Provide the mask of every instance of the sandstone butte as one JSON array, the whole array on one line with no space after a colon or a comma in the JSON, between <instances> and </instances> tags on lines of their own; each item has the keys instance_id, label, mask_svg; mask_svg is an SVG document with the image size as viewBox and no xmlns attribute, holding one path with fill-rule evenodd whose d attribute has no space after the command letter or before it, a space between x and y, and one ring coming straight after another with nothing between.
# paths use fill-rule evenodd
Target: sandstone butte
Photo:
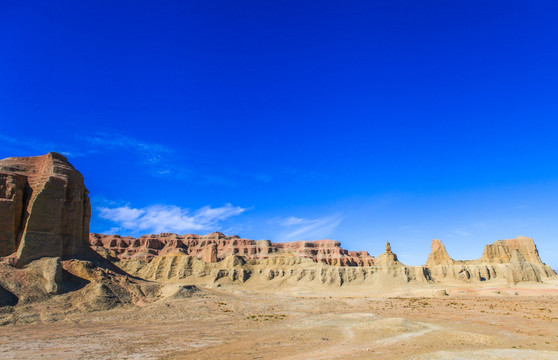
<instances>
[{"instance_id":1,"label":"sandstone butte","mask_svg":"<svg viewBox=\"0 0 558 360\"><path fill-rule=\"evenodd\" d=\"M481 258L474 260L452 260L440 240L433 240L431 253L424 266L407 266L400 262L388 243L383 253L375 257L364 251L347 251L335 240L300 241L285 243L274 243L268 240L251 240L216 232L206 235L164 233L157 235L145 235L138 238L115 235L89 234L90 202L82 175L60 154L51 153L35 157L16 157L0 160L0 296L0 306L40 300L53 295L85 289L87 295L76 295L81 306L89 310L114 306L118 303L142 303L157 298L153 289L161 283L175 282L194 285L219 284L265 288L270 284L316 286L377 286L418 282L428 284L498 282L513 284L523 281L542 282L546 279L557 277L556 273L541 261L534 240L524 237L497 241L486 246Z\"/></svg>"},{"instance_id":2,"label":"sandstone butte","mask_svg":"<svg viewBox=\"0 0 558 360\"><path fill-rule=\"evenodd\" d=\"M43 257L62 257L67 258L85 256L90 253L88 241L91 210L88 192L84 185L83 176L61 155L54 152L42 156L32 157L16 157L0 160L0 257L12 256L20 266Z\"/></svg>"}]
</instances>

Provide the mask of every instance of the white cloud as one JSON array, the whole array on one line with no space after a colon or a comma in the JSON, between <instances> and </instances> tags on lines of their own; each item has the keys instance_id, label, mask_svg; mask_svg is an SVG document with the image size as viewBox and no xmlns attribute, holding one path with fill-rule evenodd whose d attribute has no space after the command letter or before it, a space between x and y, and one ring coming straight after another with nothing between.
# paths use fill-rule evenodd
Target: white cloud
<instances>
[{"instance_id":1,"label":"white cloud","mask_svg":"<svg viewBox=\"0 0 558 360\"><path fill-rule=\"evenodd\" d=\"M290 217L283 219L279 219L279 224L286 227L289 227L291 230L281 233L278 237L278 241L284 241L311 240L321 239L329 237L335 229L341 222L343 218L342 216L338 214L327 216L315 219L307 219L294 217Z\"/></svg>"},{"instance_id":2,"label":"white cloud","mask_svg":"<svg viewBox=\"0 0 558 360\"><path fill-rule=\"evenodd\" d=\"M172 205L153 205L140 209L123 206L115 208L101 207L99 209L101 218L109 220L117 224L120 228L137 232L148 232L157 233L166 232L185 233L190 231L211 230L216 230L219 222L240 214L246 210L241 207L237 207L227 203L224 207L212 208L208 206L203 207L194 212Z\"/></svg>"}]
</instances>

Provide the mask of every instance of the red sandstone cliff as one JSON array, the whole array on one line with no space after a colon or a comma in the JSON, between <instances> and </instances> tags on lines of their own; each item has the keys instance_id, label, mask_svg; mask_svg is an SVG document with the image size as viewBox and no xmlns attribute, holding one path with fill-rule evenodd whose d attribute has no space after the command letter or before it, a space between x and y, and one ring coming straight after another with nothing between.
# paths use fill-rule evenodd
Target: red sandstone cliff
<instances>
[{"instance_id":1,"label":"red sandstone cliff","mask_svg":"<svg viewBox=\"0 0 558 360\"><path fill-rule=\"evenodd\" d=\"M156 256L174 253L181 253L191 255L210 263L221 260L230 255L240 255L247 259L264 259L278 253L313 259L314 261L338 266L373 266L374 258L365 251L348 251L340 247L340 243L333 240L302 241L285 243L272 243L268 240L256 240L244 239L237 236L227 236L219 232L215 232L207 235L199 235L191 234L181 235L166 233L155 235L145 235L137 238L114 235L90 234L90 243L93 249L102 253L106 250L110 256L120 259L150 259Z\"/></svg>"},{"instance_id":2,"label":"red sandstone cliff","mask_svg":"<svg viewBox=\"0 0 558 360\"><path fill-rule=\"evenodd\" d=\"M88 192L84 185L83 176L61 155L54 152L42 156L30 157L14 157L0 160L0 257L13 256L19 266L42 257L75 257L91 253L88 242L90 213L91 214Z\"/></svg>"}]
</instances>

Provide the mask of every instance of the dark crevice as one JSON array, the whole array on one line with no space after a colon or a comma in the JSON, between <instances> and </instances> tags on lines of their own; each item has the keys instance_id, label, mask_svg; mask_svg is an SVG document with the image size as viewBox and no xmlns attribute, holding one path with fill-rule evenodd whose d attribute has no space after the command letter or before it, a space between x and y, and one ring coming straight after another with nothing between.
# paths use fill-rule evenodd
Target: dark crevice
<instances>
[{"instance_id":1,"label":"dark crevice","mask_svg":"<svg viewBox=\"0 0 558 360\"><path fill-rule=\"evenodd\" d=\"M22 207L21 220L20 218L19 226L16 237L15 250L17 252L21 243L22 238L26 228L27 222L29 217L29 213L28 206L32 196L34 190L30 186L27 180L23 192L22 203L23 201Z\"/></svg>"},{"instance_id":2,"label":"dark crevice","mask_svg":"<svg viewBox=\"0 0 558 360\"><path fill-rule=\"evenodd\" d=\"M14 294L13 293L2 286L0 286L0 307L7 306L14 306L19 302L19 298Z\"/></svg>"}]
</instances>

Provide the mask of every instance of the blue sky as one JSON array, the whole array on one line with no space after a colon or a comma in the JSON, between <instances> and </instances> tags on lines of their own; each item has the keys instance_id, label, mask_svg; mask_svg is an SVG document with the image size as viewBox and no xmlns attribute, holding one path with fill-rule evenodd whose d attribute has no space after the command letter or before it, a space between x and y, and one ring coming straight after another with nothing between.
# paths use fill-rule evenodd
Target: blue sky
<instances>
[{"instance_id":1,"label":"blue sky","mask_svg":"<svg viewBox=\"0 0 558 360\"><path fill-rule=\"evenodd\" d=\"M139 235L152 232L205 233L217 230L250 238L283 241L331 238L341 241L345 248L379 254L387 240L404 263L424 264L433 238L441 238L454 259L480 258L484 244L521 235L534 237L544 261L558 268L558 31L558 4L554 1L387 1L361 2L229 1L147 2L3 1L0 8L0 157L25 156L60 151L83 173L92 198L92 231Z\"/></svg>"}]
</instances>

